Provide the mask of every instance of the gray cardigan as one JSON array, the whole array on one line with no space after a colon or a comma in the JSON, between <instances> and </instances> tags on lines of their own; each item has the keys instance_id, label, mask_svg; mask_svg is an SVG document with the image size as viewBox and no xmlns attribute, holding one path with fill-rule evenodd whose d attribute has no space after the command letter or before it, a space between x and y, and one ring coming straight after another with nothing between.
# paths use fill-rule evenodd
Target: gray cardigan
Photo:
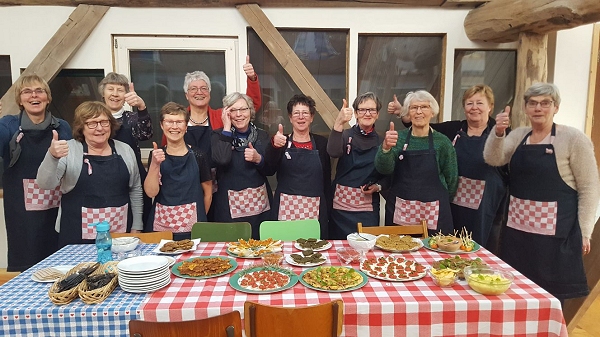
<instances>
[{"instance_id":1,"label":"gray cardigan","mask_svg":"<svg viewBox=\"0 0 600 337\"><path fill-rule=\"evenodd\" d=\"M59 186L62 193L65 194L71 191L75 186L78 181L81 171L83 163L83 146L81 142L72 139L67 141L69 148L69 152L67 156L59 159L55 158L48 152L38 169L36 182L42 189L53 189ZM122 157L126 165L130 175L129 184L129 194L131 205L133 220L132 229L139 230L143 230L142 215L142 204L143 206L141 181L134 152L129 145L118 140L114 140L116 152ZM59 213L56 223L56 230L60 233L60 208Z\"/></svg>"}]
</instances>

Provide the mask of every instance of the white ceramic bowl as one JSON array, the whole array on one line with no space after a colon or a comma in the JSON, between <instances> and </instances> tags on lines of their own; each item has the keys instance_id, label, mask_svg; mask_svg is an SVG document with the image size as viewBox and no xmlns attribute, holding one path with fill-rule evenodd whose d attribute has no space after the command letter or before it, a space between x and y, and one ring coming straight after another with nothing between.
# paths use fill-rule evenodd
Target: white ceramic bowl
<instances>
[{"instance_id":1,"label":"white ceramic bowl","mask_svg":"<svg viewBox=\"0 0 600 337\"><path fill-rule=\"evenodd\" d=\"M119 237L117 238L113 238L112 240L112 244L111 251L115 253L128 252L134 250L138 245L140 240L136 237Z\"/></svg>"},{"instance_id":2,"label":"white ceramic bowl","mask_svg":"<svg viewBox=\"0 0 600 337\"><path fill-rule=\"evenodd\" d=\"M360 237L357 233L352 233L347 236L347 240L350 246L355 249L361 251L367 251L373 249L376 243L377 236L370 234L364 233L360 233Z\"/></svg>"}]
</instances>

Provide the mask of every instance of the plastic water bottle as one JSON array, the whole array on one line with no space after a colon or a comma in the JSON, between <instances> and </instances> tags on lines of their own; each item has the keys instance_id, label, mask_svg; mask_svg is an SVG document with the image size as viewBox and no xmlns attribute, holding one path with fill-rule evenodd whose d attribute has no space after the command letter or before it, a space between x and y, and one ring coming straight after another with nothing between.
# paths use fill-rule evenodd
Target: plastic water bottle
<instances>
[{"instance_id":1,"label":"plastic water bottle","mask_svg":"<svg viewBox=\"0 0 600 337\"><path fill-rule=\"evenodd\" d=\"M111 227L107 221L104 221L96 224L96 231L97 233L95 242L97 250L97 261L101 263L105 263L112 260L112 251L111 253L112 239L109 231Z\"/></svg>"}]
</instances>

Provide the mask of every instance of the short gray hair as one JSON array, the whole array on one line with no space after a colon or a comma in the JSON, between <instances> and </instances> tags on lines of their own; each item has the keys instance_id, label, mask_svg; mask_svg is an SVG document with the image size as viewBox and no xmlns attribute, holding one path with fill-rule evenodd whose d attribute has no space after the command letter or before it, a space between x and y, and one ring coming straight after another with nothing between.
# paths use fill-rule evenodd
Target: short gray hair
<instances>
[{"instance_id":1,"label":"short gray hair","mask_svg":"<svg viewBox=\"0 0 600 337\"><path fill-rule=\"evenodd\" d=\"M559 89L556 85L552 83L539 82L535 83L528 88L524 94L524 98L525 104L531 97L540 96L550 96L554 102L555 106L559 106L561 101Z\"/></svg>"},{"instance_id":2,"label":"short gray hair","mask_svg":"<svg viewBox=\"0 0 600 337\"><path fill-rule=\"evenodd\" d=\"M404 101L402 109L402 115L407 115L410 104L414 101L429 101L433 114L434 118L439 112L439 105L435 98L428 92L424 90L419 90L414 92L408 92Z\"/></svg>"},{"instance_id":3,"label":"short gray hair","mask_svg":"<svg viewBox=\"0 0 600 337\"><path fill-rule=\"evenodd\" d=\"M210 93L211 89L211 83L209 77L202 71L194 71L194 72L186 74L183 85L184 93L188 93L188 88L191 82L201 80L203 80L206 84Z\"/></svg>"},{"instance_id":4,"label":"short gray hair","mask_svg":"<svg viewBox=\"0 0 600 337\"><path fill-rule=\"evenodd\" d=\"M382 109L382 104L378 97L372 92L366 92L362 94L361 94L355 98L354 102L353 102L352 106L355 111L357 110L359 105L364 102L368 100L373 100L376 104L376 108L378 112Z\"/></svg>"},{"instance_id":5,"label":"short gray hair","mask_svg":"<svg viewBox=\"0 0 600 337\"><path fill-rule=\"evenodd\" d=\"M225 96L222 101L223 102L223 106L226 107L230 106L234 104L240 99L244 99L250 109L251 115L250 121L254 121L256 112L255 109L253 102L251 98L245 94L243 94L238 92L234 92Z\"/></svg>"},{"instance_id":6,"label":"short gray hair","mask_svg":"<svg viewBox=\"0 0 600 337\"><path fill-rule=\"evenodd\" d=\"M129 92L129 82L128 78L124 75L113 72L109 72L106 76L98 85L98 91L101 96L103 95L105 87L108 84L122 85L125 89L125 93Z\"/></svg>"}]
</instances>

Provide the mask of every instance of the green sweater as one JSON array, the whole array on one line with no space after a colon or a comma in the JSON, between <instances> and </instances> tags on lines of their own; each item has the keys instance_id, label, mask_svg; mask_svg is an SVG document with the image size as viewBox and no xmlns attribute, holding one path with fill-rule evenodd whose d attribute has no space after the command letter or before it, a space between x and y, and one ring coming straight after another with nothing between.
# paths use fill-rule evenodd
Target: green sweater
<instances>
[{"instance_id":1,"label":"green sweater","mask_svg":"<svg viewBox=\"0 0 600 337\"><path fill-rule=\"evenodd\" d=\"M439 178L443 185L449 191L450 200L454 199L458 184L458 172L456 152L452 144L446 136L434 130L432 131L433 139L438 167ZM398 143L389 152L384 153L380 145L375 158L375 168L382 174L393 174L399 155L402 150L407 135L410 129L406 129L398 132ZM428 149L429 145L428 137L416 137L411 135L409 145L406 151Z\"/></svg>"}]
</instances>

